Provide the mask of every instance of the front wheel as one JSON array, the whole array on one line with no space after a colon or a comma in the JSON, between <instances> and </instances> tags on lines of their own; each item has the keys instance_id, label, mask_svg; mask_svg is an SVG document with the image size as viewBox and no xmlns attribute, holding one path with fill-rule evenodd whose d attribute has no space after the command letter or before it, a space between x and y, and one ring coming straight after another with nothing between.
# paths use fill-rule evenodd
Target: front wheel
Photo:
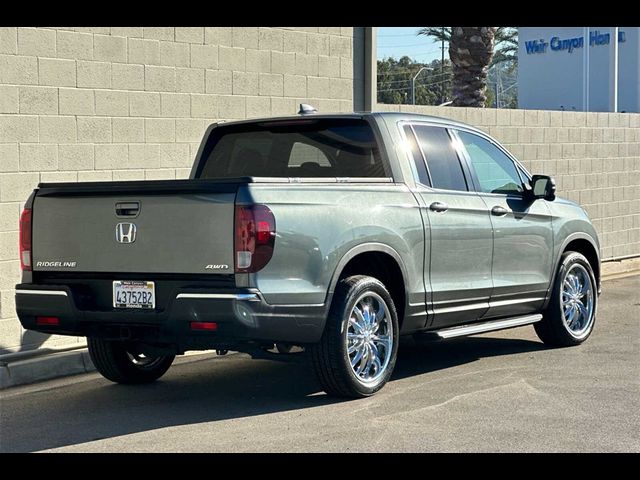
<instances>
[{"instance_id":1,"label":"front wheel","mask_svg":"<svg viewBox=\"0 0 640 480\"><path fill-rule=\"evenodd\" d=\"M397 314L392 298L383 284L375 278L364 276L353 276L340 281L336 290L321 342L311 347L311 356L317 377L324 390L330 395L357 398L373 395L384 386L392 374L397 356L399 328Z\"/></svg>"},{"instance_id":2,"label":"front wheel","mask_svg":"<svg viewBox=\"0 0 640 480\"><path fill-rule=\"evenodd\" d=\"M546 344L553 346L571 346L580 344L588 338L593 330L595 322L597 302L597 284L592 267L587 259L581 253L569 251L563 255L556 276L549 305L543 315L543 320L534 324L535 331L540 339Z\"/></svg>"},{"instance_id":3,"label":"front wheel","mask_svg":"<svg viewBox=\"0 0 640 480\"><path fill-rule=\"evenodd\" d=\"M133 344L117 341L112 341L99 338L88 338L88 348L90 356L98 372L107 379L115 383L128 384L140 384L153 382L165 374L171 365L175 357L174 355L150 356L141 351Z\"/></svg>"}]
</instances>

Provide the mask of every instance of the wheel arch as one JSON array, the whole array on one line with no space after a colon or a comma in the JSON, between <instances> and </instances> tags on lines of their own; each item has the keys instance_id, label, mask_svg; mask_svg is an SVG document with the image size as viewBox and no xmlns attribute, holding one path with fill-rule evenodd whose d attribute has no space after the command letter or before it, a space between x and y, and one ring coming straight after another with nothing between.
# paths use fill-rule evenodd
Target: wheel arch
<instances>
[{"instance_id":1,"label":"wheel arch","mask_svg":"<svg viewBox=\"0 0 640 480\"><path fill-rule=\"evenodd\" d=\"M548 290L547 299L545 303L545 308L547 307L553 287L563 255L568 251L575 251L585 256L589 262L593 270L596 281L598 293L600 293L601 276L601 268L599 250L596 242L592 237L585 233L578 232L568 236L564 241L558 251L557 257L554 262L554 268L550 285Z\"/></svg>"},{"instance_id":2,"label":"wheel arch","mask_svg":"<svg viewBox=\"0 0 640 480\"><path fill-rule=\"evenodd\" d=\"M402 258L397 251L388 245L381 243L369 242L355 247L348 251L339 261L331 278L325 304L330 307L336 287L340 279L353 274L361 274L373 276L383 282L391 295L394 301L398 315L398 319L401 326L406 308L408 294L406 290L408 274Z\"/></svg>"}]
</instances>

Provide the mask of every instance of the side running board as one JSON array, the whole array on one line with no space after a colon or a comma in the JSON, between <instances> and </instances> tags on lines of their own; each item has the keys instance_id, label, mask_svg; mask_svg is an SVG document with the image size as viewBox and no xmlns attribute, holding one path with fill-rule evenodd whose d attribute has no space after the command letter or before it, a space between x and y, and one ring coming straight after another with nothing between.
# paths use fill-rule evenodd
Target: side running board
<instances>
[{"instance_id":1,"label":"side running board","mask_svg":"<svg viewBox=\"0 0 640 480\"><path fill-rule=\"evenodd\" d=\"M422 332L417 334L421 339L426 339L439 340L471 335L512 328L535 323L543 319L541 314L528 315L484 322L447 328L438 330Z\"/></svg>"}]
</instances>

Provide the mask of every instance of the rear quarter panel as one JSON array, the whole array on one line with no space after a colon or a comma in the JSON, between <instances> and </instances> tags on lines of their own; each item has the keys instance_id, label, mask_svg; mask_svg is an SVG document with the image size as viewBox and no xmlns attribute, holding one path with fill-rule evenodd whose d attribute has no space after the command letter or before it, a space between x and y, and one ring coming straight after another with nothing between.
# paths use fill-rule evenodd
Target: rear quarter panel
<instances>
[{"instance_id":1,"label":"rear quarter panel","mask_svg":"<svg viewBox=\"0 0 640 480\"><path fill-rule=\"evenodd\" d=\"M424 302L424 287L422 277L424 257L424 234L421 215L415 197L404 184L350 184L344 183L324 184L302 183L298 184L268 185L250 184L238 191L237 203L252 202L266 204L274 213L277 232L273 257L266 267L248 278L249 285L259 288L267 302L273 304L322 304L326 302L332 279L341 260L352 249L367 243L384 244L397 252L404 265L407 299L412 303Z\"/></svg>"}]
</instances>

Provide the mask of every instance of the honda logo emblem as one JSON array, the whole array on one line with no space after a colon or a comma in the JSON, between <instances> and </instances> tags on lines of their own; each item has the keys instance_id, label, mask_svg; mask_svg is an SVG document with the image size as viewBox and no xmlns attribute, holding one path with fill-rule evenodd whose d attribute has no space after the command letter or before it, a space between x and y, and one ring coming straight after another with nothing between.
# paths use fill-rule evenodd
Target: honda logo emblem
<instances>
[{"instance_id":1,"label":"honda logo emblem","mask_svg":"<svg viewBox=\"0 0 640 480\"><path fill-rule=\"evenodd\" d=\"M137 228L135 224L131 223L118 223L116 226L116 241L120 243L134 243L136 239L136 234Z\"/></svg>"}]
</instances>

